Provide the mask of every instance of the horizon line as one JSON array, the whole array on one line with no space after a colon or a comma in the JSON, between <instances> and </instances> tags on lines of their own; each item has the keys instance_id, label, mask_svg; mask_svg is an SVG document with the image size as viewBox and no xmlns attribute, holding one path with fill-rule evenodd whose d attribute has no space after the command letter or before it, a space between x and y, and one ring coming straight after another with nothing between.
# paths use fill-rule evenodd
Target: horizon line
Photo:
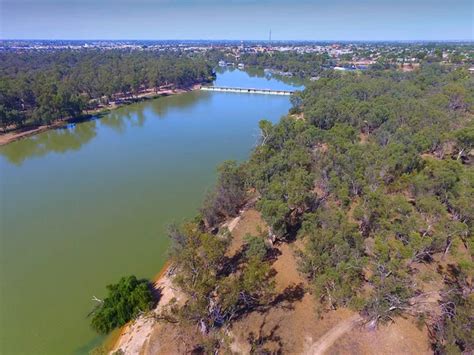
<instances>
[{"instance_id":1,"label":"horizon line","mask_svg":"<svg viewBox=\"0 0 474 355\"><path fill-rule=\"evenodd\" d=\"M161 39L139 38L141 39L125 38L108 39L104 38L79 38L75 39L67 38L58 38L54 39L48 38L0 38L0 41L178 41L206 41L210 42L225 41L239 41L262 42L474 42L474 39L272 39L271 41L267 39L206 39L203 38L199 39L175 39L173 38Z\"/></svg>"}]
</instances>

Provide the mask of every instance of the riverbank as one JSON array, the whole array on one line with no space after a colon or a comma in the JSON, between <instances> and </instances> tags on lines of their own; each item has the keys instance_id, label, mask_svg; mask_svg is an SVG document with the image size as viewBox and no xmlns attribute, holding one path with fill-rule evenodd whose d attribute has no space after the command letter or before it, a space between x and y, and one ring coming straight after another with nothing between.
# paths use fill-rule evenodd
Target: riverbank
<instances>
[{"instance_id":1,"label":"riverbank","mask_svg":"<svg viewBox=\"0 0 474 355\"><path fill-rule=\"evenodd\" d=\"M109 353L113 353L116 349L120 348L121 344L123 343L123 339L129 331L129 328L132 322L130 322L125 325L115 330L110 334L109 334L101 347L104 351L102 352ZM152 278L152 282L155 290L157 289L157 285L161 284L162 279L168 275L170 271L171 263L167 260L160 271Z\"/></svg>"},{"instance_id":2,"label":"riverbank","mask_svg":"<svg viewBox=\"0 0 474 355\"><path fill-rule=\"evenodd\" d=\"M255 130L262 116L275 123L292 107L287 96L274 96L207 93L192 92L147 100L115 110L99 119L95 118L69 128L53 129L0 148L0 166L5 201L15 201L5 209L2 241L4 263L9 268L3 268L2 320L8 325L2 333L2 346L6 353L85 353L97 345L98 337L92 330L87 315L95 304L91 299L92 295L101 295L106 291L105 285L131 273L152 278L166 262L163 251L170 245L166 237L167 225L194 217L201 204L204 192L215 183L215 166L227 159L245 160L255 143ZM250 77L241 71L228 72L217 74L216 85L247 87L292 88L275 81ZM35 288L35 303L29 302L28 292ZM33 335L25 342L24 323ZM58 278L64 280L63 288L56 288ZM30 211L35 211L35 218L26 218ZM55 289L55 297L48 291ZM27 278L28 282L16 282ZM21 303L22 307L12 306Z\"/></svg>"},{"instance_id":3,"label":"riverbank","mask_svg":"<svg viewBox=\"0 0 474 355\"><path fill-rule=\"evenodd\" d=\"M298 270L298 254L302 245L301 240L291 243L275 243L271 263L275 279L274 299L269 308L252 311L245 316L237 319L224 331L229 342L222 350L230 350L234 353L245 354L252 352L252 348L256 346L251 340L258 336L261 348L273 353L322 354L327 352L376 354L389 352L396 348L396 353L411 354L430 354L427 328L417 326L414 317L397 318L393 323L379 325L376 329L369 328L362 317L356 312L345 307L341 307L335 310L326 308L315 299L310 282ZM115 346L109 350L109 354L119 351L128 355L146 355L190 353L206 340L195 325L177 324L166 322L158 322L151 316L144 316L131 323L121 334ZM234 258L242 252L246 235L256 235L269 228L253 204L243 209L237 217L224 224L232 234L232 241L226 253L229 258ZM173 287L168 265L159 275L159 290L163 295L153 313L160 314L174 295L178 304L184 304L185 296ZM321 317L316 316L320 310L324 312Z\"/></svg>"},{"instance_id":4,"label":"riverbank","mask_svg":"<svg viewBox=\"0 0 474 355\"><path fill-rule=\"evenodd\" d=\"M147 344L152 337L152 333L159 332L163 324L156 321L155 317L160 315L164 309L168 306L171 300L175 300L179 304L183 304L186 296L174 287L172 281L174 275L173 266L168 260L163 267L153 280L153 285L155 292L159 295L159 299L157 305L151 312L132 321L120 329L120 333L108 344L113 344L113 346L107 346L107 351L112 354L120 350L126 354L142 354L144 349L148 347ZM234 230L240 220L244 210L236 217L228 221L223 226L227 227L230 232ZM242 242L239 237L239 244Z\"/></svg>"},{"instance_id":5,"label":"riverbank","mask_svg":"<svg viewBox=\"0 0 474 355\"><path fill-rule=\"evenodd\" d=\"M153 284L154 290L159 296L158 304L151 312L138 318L122 327L112 347L108 349L111 354L121 349L125 354L139 354L145 343L149 338L153 329L156 324L155 318L173 298L179 300L180 297L177 291L172 286L172 270L170 262L166 262L161 271L155 276Z\"/></svg>"},{"instance_id":6,"label":"riverbank","mask_svg":"<svg viewBox=\"0 0 474 355\"><path fill-rule=\"evenodd\" d=\"M86 111L81 115L76 117L70 117L56 120L50 124L40 125L34 125L17 129L6 133L0 133L0 146L41 133L48 130L54 129L73 123L85 121L97 116L103 115L111 111L128 104L157 98L160 97L180 94L200 89L202 84L196 84L188 88L178 89L169 89L169 88L158 90L151 89L134 96L132 99L126 100L122 100L122 103L112 102L109 104L94 110Z\"/></svg>"}]
</instances>

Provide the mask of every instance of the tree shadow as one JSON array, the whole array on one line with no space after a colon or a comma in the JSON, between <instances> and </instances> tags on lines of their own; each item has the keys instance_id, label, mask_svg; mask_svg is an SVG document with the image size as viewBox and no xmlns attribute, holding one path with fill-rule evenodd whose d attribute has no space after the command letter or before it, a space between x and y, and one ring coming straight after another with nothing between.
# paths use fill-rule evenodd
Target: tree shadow
<instances>
[{"instance_id":1,"label":"tree shadow","mask_svg":"<svg viewBox=\"0 0 474 355\"><path fill-rule=\"evenodd\" d=\"M220 277L226 277L238 271L240 267L247 259L246 257L247 245L243 245L234 255L230 257L226 256L224 257L222 269L219 272L217 276ZM276 261L281 254L282 254L280 250L276 248L269 248L263 260L272 264ZM270 275L274 276L275 274Z\"/></svg>"},{"instance_id":2,"label":"tree shadow","mask_svg":"<svg viewBox=\"0 0 474 355\"><path fill-rule=\"evenodd\" d=\"M284 241L290 244L291 243L295 241L296 241L298 233L301 228L302 224L302 222L299 217L298 217L296 221L294 223L290 224L287 225L285 239L284 237Z\"/></svg>"},{"instance_id":3,"label":"tree shadow","mask_svg":"<svg viewBox=\"0 0 474 355\"><path fill-rule=\"evenodd\" d=\"M267 253L265 257L265 260L272 264L277 261L278 257L283 253L277 248L271 248L267 250Z\"/></svg>"},{"instance_id":4,"label":"tree shadow","mask_svg":"<svg viewBox=\"0 0 474 355\"><path fill-rule=\"evenodd\" d=\"M198 345L190 351L190 354L193 355L202 355L206 354L205 347L201 345Z\"/></svg>"},{"instance_id":5,"label":"tree shadow","mask_svg":"<svg viewBox=\"0 0 474 355\"><path fill-rule=\"evenodd\" d=\"M250 354L257 354L261 355L266 354L282 354L282 350L283 346L282 340L280 336L276 335L277 330L279 329L279 325L275 325L266 336L263 329L266 323L265 319L259 327L258 336L253 332L249 333L247 340L251 346ZM272 349L272 350L265 348L265 345L270 342L276 343L278 349Z\"/></svg>"},{"instance_id":6,"label":"tree shadow","mask_svg":"<svg viewBox=\"0 0 474 355\"><path fill-rule=\"evenodd\" d=\"M3 147L0 153L3 156L10 162L16 165L21 165L27 159L34 157L39 157L44 156L52 152L62 154L71 151L78 151L84 145L93 140L96 136L96 122L91 119L91 122L83 124L73 124L73 123L45 131L41 133L23 139L15 144L9 144Z\"/></svg>"},{"instance_id":7,"label":"tree shadow","mask_svg":"<svg viewBox=\"0 0 474 355\"><path fill-rule=\"evenodd\" d=\"M232 257L225 257L224 256L223 267L219 272L217 276L220 277L226 277L236 272L245 260L245 252L244 248L240 248Z\"/></svg>"},{"instance_id":8,"label":"tree shadow","mask_svg":"<svg viewBox=\"0 0 474 355\"><path fill-rule=\"evenodd\" d=\"M155 308L159 303L162 297L163 293L163 286L157 288L154 284L150 285L150 290L152 295L153 303L153 308Z\"/></svg>"},{"instance_id":9,"label":"tree shadow","mask_svg":"<svg viewBox=\"0 0 474 355\"><path fill-rule=\"evenodd\" d=\"M298 283L300 284L291 285L287 287L279 294L278 294L270 304L270 308L285 303L284 307L289 308L293 308L292 304L297 301L301 301L305 294L305 289L302 283Z\"/></svg>"}]
</instances>

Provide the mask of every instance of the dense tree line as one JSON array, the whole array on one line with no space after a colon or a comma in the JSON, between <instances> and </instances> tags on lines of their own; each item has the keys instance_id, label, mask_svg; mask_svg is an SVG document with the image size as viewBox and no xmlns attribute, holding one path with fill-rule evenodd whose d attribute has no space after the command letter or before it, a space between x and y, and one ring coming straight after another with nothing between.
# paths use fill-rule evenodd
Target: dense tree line
<instances>
[{"instance_id":1,"label":"dense tree line","mask_svg":"<svg viewBox=\"0 0 474 355\"><path fill-rule=\"evenodd\" d=\"M474 349L472 276L474 268L472 260L474 217L474 176L472 152L474 145L474 131L472 111L474 100L474 81L465 68L453 70L437 65L426 65L412 74L393 71L371 71L361 74L328 72L293 99L292 114L274 125L267 121L260 121L261 141L247 163L227 165L226 171L232 178L221 176L216 189L203 207L204 226L216 225L226 217L235 215L242 204L243 191L255 191L259 197L257 206L270 228L270 239L284 241L301 238L304 246L299 252L300 270L308 277L319 302L330 308L351 307L359 311L374 324L391 320L399 314L408 313L425 320L432 334L433 348L438 353L468 351ZM420 311L413 300L423 292L415 267L420 264L433 265L433 270L442 274L446 287L439 291L441 296L438 312ZM448 256L452 261L443 269L441 260ZM202 268L214 273L225 266ZM218 300L226 303L224 293ZM186 254L177 252L179 256L187 259Z\"/></svg>"},{"instance_id":2,"label":"dense tree line","mask_svg":"<svg viewBox=\"0 0 474 355\"><path fill-rule=\"evenodd\" d=\"M433 351L442 354L474 351L473 237L474 217L474 171L473 167L474 129L473 113L474 95L474 80L465 67L453 70L433 64L411 73L391 71L369 71L365 73L323 73L322 77L292 99L293 107L289 115L276 124L260 121L261 139L248 161L241 164L226 162L220 168L216 187L206 198L199 216L193 221L170 229L172 261L176 268L175 284L189 297L183 307L174 305L170 314L176 321L197 324L204 333L211 333L246 312L271 304L273 287L267 247L276 241L284 242L301 238L299 254L300 270L309 280L319 304L328 308L349 307L359 311L373 324L388 321L403 313L411 314L426 322L432 335ZM269 227L268 235L246 237L244 247L245 253L236 260L226 255L232 237L220 224L229 217L236 216L249 197L258 198L256 205ZM424 293L416 267L422 264L431 267L433 273L441 273L444 286L439 292L440 300L435 311L417 308L416 297Z\"/></svg>"},{"instance_id":3,"label":"dense tree line","mask_svg":"<svg viewBox=\"0 0 474 355\"><path fill-rule=\"evenodd\" d=\"M474 100L473 81L466 69L450 70L431 64L412 74L375 71L364 74L347 74L328 73L293 99L293 113L304 115L304 121L286 117L278 125L262 122L262 144L256 150L247 164L251 184L262 195L257 205L277 238L302 238L306 246L301 251L301 269L312 282L318 299L330 307L352 306L375 322L390 320L396 315L410 310L410 299L422 292L414 277L414 266L418 263L433 263L442 255L450 253L456 261L446 272L446 278L454 279L440 292L447 295L441 306L441 315L430 320L429 326L435 330L434 346L437 352L473 350L473 320L472 263L474 215L474 171L472 167L472 150L474 146L474 131L472 111Z\"/></svg>"},{"instance_id":4,"label":"dense tree line","mask_svg":"<svg viewBox=\"0 0 474 355\"><path fill-rule=\"evenodd\" d=\"M325 69L336 63L327 53L307 53L303 54L292 51L285 52L277 51L273 52L245 53L236 58L234 54L228 51L219 49L213 49L206 52L205 58L216 66L220 60L233 63L243 63L247 66L253 67L261 70L266 69L270 69L284 73L290 73L296 77L308 79L310 77L319 75Z\"/></svg>"},{"instance_id":5,"label":"dense tree line","mask_svg":"<svg viewBox=\"0 0 474 355\"><path fill-rule=\"evenodd\" d=\"M58 52L35 52L15 53L5 52L0 54L0 126L5 129L10 126L17 127L29 123L47 123L60 118L75 116L119 98L131 97L145 90L150 90L169 85L171 87L188 87L196 83L209 81L212 77L212 69L204 60L191 58L180 54L114 50L103 51L97 50L89 50L77 51L70 50Z\"/></svg>"},{"instance_id":6,"label":"dense tree line","mask_svg":"<svg viewBox=\"0 0 474 355\"><path fill-rule=\"evenodd\" d=\"M335 63L331 57L326 53L306 53L302 54L291 51L292 52L274 52L270 53L266 52L258 53L245 53L240 57L239 61L247 65L253 66L261 69L270 68L278 71L290 73L302 78L307 78L318 75L326 68Z\"/></svg>"}]
</instances>

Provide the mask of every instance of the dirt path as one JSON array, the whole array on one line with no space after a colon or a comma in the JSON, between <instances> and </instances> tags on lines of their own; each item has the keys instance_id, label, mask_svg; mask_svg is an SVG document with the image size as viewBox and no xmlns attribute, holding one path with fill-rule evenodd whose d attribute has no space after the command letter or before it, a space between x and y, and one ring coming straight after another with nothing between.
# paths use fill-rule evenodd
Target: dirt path
<instances>
[{"instance_id":1,"label":"dirt path","mask_svg":"<svg viewBox=\"0 0 474 355\"><path fill-rule=\"evenodd\" d=\"M317 342L312 344L310 348L305 352L306 354L317 355L323 354L343 335L350 330L359 323L361 322L362 318L357 313L351 317L347 319L340 322L335 326L323 335Z\"/></svg>"},{"instance_id":2,"label":"dirt path","mask_svg":"<svg viewBox=\"0 0 474 355\"><path fill-rule=\"evenodd\" d=\"M0 146L5 145L14 141L34 135L52 129L60 127L65 124L67 124L67 120L60 120L60 121L47 125L38 126L33 128L27 128L23 130L15 131L7 133L0 133Z\"/></svg>"}]
</instances>

